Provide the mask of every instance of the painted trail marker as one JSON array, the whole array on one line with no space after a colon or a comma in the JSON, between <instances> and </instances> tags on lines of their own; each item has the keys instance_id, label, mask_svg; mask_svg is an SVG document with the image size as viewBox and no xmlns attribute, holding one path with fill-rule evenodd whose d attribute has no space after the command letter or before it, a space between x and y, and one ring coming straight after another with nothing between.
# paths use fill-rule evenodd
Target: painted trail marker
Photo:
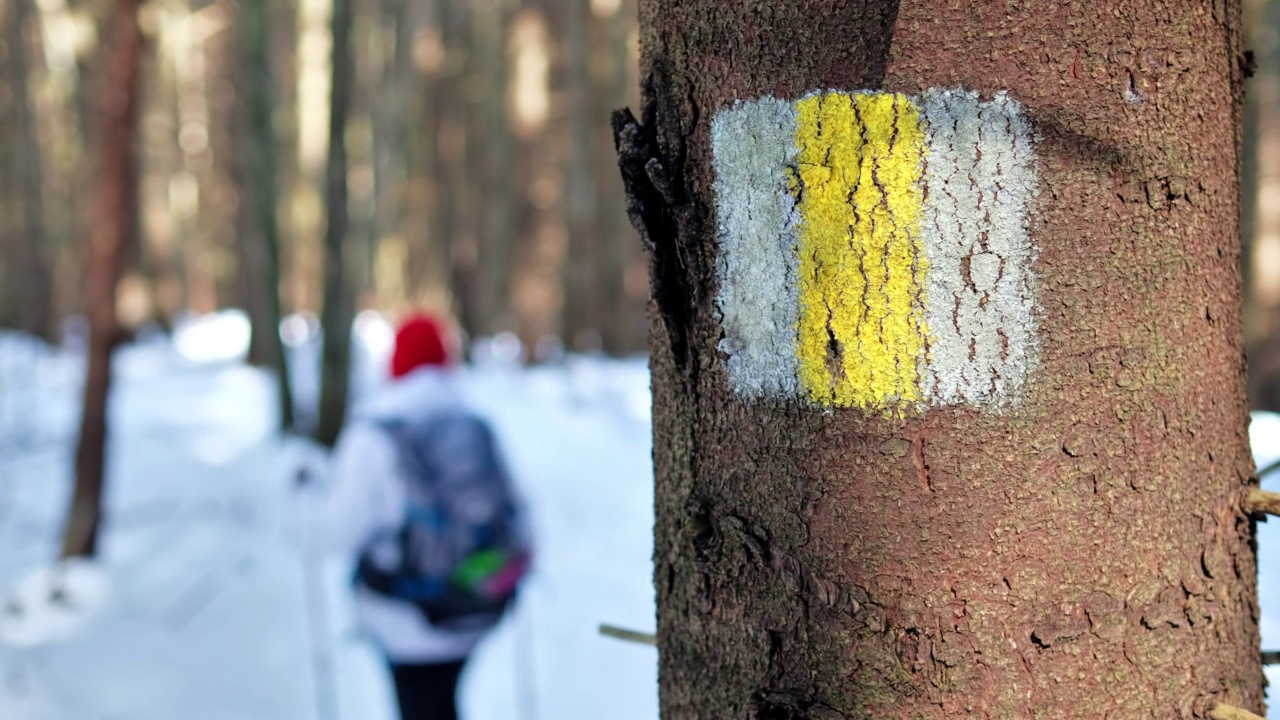
<instances>
[{"instance_id":1,"label":"painted trail marker","mask_svg":"<svg viewBox=\"0 0 1280 720\"><path fill-rule=\"evenodd\" d=\"M794 398L820 405L879 411L959 404L996 408L1017 398L1036 362L1037 345L1028 215L1038 184L1031 130L1017 103L1003 94L983 103L974 92L932 89L922 94L821 92L790 102L769 98L737 103L713 118L712 139L720 249L718 306L725 338L721 344L733 390L746 399Z\"/></svg>"}]
</instances>

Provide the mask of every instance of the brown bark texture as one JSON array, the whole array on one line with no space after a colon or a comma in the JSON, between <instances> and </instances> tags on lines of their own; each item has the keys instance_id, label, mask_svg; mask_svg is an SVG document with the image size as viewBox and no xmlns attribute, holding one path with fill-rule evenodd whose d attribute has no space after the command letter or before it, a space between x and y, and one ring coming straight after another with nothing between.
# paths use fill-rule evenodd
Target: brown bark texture
<instances>
[{"instance_id":1,"label":"brown bark texture","mask_svg":"<svg viewBox=\"0 0 1280 720\"><path fill-rule=\"evenodd\" d=\"M1238 198L1242 71L1239 3L1191 0L1063 2L936 0L771 0L640 0L644 110L640 121L620 112L614 119L631 216L653 254L651 320L656 488L655 572L662 717L707 719L1204 718L1216 702L1262 711L1252 522L1243 504L1251 483L1241 322ZM1020 402L1000 412L946 406L895 414L813 409L794 402L743 402L729 388L715 303L717 247L710 134L712 115L739 100L771 95L792 101L816 90L922 92L930 88L967 88L987 99L1004 90L1020 103L1035 132L1039 194L1032 206L1040 359Z\"/></svg>"},{"instance_id":2,"label":"brown bark texture","mask_svg":"<svg viewBox=\"0 0 1280 720\"><path fill-rule=\"evenodd\" d=\"M89 324L88 364L75 465L76 480L64 535L62 557L93 555L96 550L104 483L107 430L107 404L111 382L111 355L123 332L116 315L116 292L139 226L137 195L138 167L135 142L138 134L141 70L146 42L136 19L141 0L116 0L103 50L103 71L98 90L98 132L99 164L93 189L93 221L88 234L85 309Z\"/></svg>"}]
</instances>

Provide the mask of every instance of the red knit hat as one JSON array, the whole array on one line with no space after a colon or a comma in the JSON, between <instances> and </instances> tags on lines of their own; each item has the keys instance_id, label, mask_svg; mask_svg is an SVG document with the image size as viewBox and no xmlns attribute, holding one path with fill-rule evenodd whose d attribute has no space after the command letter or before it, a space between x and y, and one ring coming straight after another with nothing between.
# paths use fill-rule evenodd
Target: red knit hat
<instances>
[{"instance_id":1,"label":"red knit hat","mask_svg":"<svg viewBox=\"0 0 1280 720\"><path fill-rule=\"evenodd\" d=\"M422 366L443 366L449 363L449 354L445 341L445 329L439 320L429 315L420 314L408 317L397 330L391 366L392 377L399 378Z\"/></svg>"}]
</instances>

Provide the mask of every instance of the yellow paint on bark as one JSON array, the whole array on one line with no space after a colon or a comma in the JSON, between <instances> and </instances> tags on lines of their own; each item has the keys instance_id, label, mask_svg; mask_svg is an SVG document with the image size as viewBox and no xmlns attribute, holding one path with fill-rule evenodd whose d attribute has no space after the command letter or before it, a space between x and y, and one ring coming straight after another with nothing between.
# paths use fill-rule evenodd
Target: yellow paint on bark
<instances>
[{"instance_id":1,"label":"yellow paint on bark","mask_svg":"<svg viewBox=\"0 0 1280 720\"><path fill-rule=\"evenodd\" d=\"M923 209L921 174L926 145L918 107L902 94L850 94L834 92L810 96L797 102L798 194L801 220L799 253L800 309L797 352L801 384L810 400L824 405L853 406L875 410L919 402L918 359L924 351L926 334L921 287L925 271L920 228Z\"/></svg>"}]
</instances>

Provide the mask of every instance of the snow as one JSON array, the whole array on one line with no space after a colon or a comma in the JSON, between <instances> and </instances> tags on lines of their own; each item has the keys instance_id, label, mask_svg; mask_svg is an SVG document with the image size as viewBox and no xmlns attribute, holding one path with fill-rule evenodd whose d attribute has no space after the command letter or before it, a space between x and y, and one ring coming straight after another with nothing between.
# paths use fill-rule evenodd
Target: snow
<instances>
[{"instance_id":1,"label":"snow","mask_svg":"<svg viewBox=\"0 0 1280 720\"><path fill-rule=\"evenodd\" d=\"M83 560L73 559L53 566L39 567L18 581L10 592L4 607L0 611L0 641L18 647L34 646L69 638L100 611L108 598L109 580L105 572L93 563Z\"/></svg>"},{"instance_id":2,"label":"snow","mask_svg":"<svg viewBox=\"0 0 1280 720\"><path fill-rule=\"evenodd\" d=\"M322 456L310 443L275 435L274 384L268 373L242 365L244 339L225 316L189 320L185 344L151 336L119 351L113 400L106 524L100 559L51 567L68 498L82 359L74 337L58 352L13 334L0 333L0 718L7 720L395 720L393 697L381 660L354 627L346 563L311 555L300 538L299 499L291 479L300 462ZM643 360L618 361L572 355L555 364L525 370L505 336L476 347L482 362L463 373L464 392L494 422L530 507L538 540L538 562L515 609L480 647L464 673L461 692L464 720L652 720L657 717L656 651L599 635L601 622L652 633L655 603L651 584L652 518L648 374ZM1262 647L1280 649L1280 552L1280 520L1259 524ZM297 369L293 378L304 417L315 402L319 337L313 317L293 316L281 329ZM390 349L390 330L373 315L363 315L354 330L358 393L371 386ZM1280 458L1280 414L1256 413L1249 433L1260 468ZM1280 489L1279 472L1262 479L1264 487ZM1272 688L1280 686L1280 668L1267 669Z\"/></svg>"},{"instance_id":3,"label":"snow","mask_svg":"<svg viewBox=\"0 0 1280 720\"><path fill-rule=\"evenodd\" d=\"M173 346L180 356L194 363L242 360L249 348L251 333L250 319L243 311L231 309L197 317L187 318L176 324L173 333Z\"/></svg>"},{"instance_id":4,"label":"snow","mask_svg":"<svg viewBox=\"0 0 1280 720\"><path fill-rule=\"evenodd\" d=\"M241 365L244 343L231 314L189 320L177 343L151 338L119 351L113 400L106 522L99 560L60 567L61 602L50 602L51 569L68 495L82 358L76 346L58 353L11 335L0 335L0 719L19 720L155 719L395 720L392 696L382 662L355 629L348 590L349 566L310 554L300 539L300 503L291 478L301 458L319 452L300 439L281 440L274 431L274 386L268 373ZM647 370L644 362L572 359L558 366L526 370L509 363L509 351L464 374L465 393L492 418L531 507L538 540L538 563L515 609L479 648L464 673L461 694L465 720L608 718L650 720L657 716L655 650L598 635L602 621L652 633L655 604L650 580L652 513ZM355 327L357 390L371 385L390 348L388 329L365 315ZM303 316L285 334L299 367L302 413L313 400L318 336ZM6 600L25 608L22 614L7 613Z\"/></svg>"}]
</instances>

